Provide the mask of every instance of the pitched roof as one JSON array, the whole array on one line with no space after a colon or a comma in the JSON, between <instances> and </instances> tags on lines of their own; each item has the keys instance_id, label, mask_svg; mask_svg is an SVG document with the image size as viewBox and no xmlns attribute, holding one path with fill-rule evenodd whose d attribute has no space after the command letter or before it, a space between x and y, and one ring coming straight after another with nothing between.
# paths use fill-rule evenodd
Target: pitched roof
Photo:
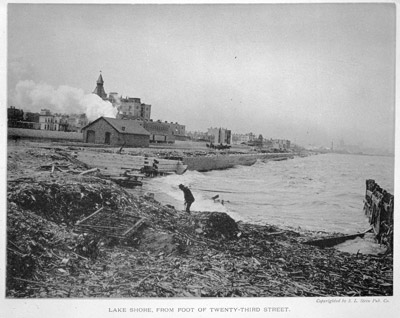
<instances>
[{"instance_id":1,"label":"pitched roof","mask_svg":"<svg viewBox=\"0 0 400 318\"><path fill-rule=\"evenodd\" d=\"M97 82L99 84L104 84L103 77L102 79L102 74L100 74L98 79Z\"/></svg>"},{"instance_id":2,"label":"pitched roof","mask_svg":"<svg viewBox=\"0 0 400 318\"><path fill-rule=\"evenodd\" d=\"M107 122L115 129L120 133L125 134L147 135L151 134L136 121L134 120L128 120L118 119L107 117L101 117L96 120L90 124L85 127L83 128L85 128L101 119L102 118Z\"/></svg>"},{"instance_id":3,"label":"pitched roof","mask_svg":"<svg viewBox=\"0 0 400 318\"><path fill-rule=\"evenodd\" d=\"M102 76L102 74L100 74L98 80L97 79L97 84L93 92L92 93L97 95L103 99L106 99L107 97L107 95L105 91L103 86L104 82Z\"/></svg>"},{"instance_id":4,"label":"pitched roof","mask_svg":"<svg viewBox=\"0 0 400 318\"><path fill-rule=\"evenodd\" d=\"M102 98L102 99L106 99L107 97L107 95L103 87L97 85L93 92L93 94L95 94Z\"/></svg>"}]
</instances>

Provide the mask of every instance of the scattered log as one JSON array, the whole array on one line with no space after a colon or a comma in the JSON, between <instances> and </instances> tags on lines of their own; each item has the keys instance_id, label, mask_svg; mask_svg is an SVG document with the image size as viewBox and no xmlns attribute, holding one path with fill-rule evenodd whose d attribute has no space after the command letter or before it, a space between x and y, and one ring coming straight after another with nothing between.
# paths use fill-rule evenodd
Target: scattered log
<instances>
[{"instance_id":1,"label":"scattered log","mask_svg":"<svg viewBox=\"0 0 400 318\"><path fill-rule=\"evenodd\" d=\"M57 154L63 156L63 157L71 162L76 165L87 169L90 169L91 167L85 163L75 158L70 154L66 152L61 151L57 151Z\"/></svg>"},{"instance_id":2,"label":"scattered log","mask_svg":"<svg viewBox=\"0 0 400 318\"><path fill-rule=\"evenodd\" d=\"M302 243L304 244L317 246L323 248L328 247L332 247L336 245L340 244L348 240L350 240L354 239L358 237L364 237L365 234L372 231L372 227L364 232L350 235L346 235L337 237L332 237L319 239L306 242Z\"/></svg>"},{"instance_id":3,"label":"scattered log","mask_svg":"<svg viewBox=\"0 0 400 318\"><path fill-rule=\"evenodd\" d=\"M93 213L81 220L77 222L77 226L78 225L84 222L97 214L101 212L104 208L105 207L102 207L100 208Z\"/></svg>"},{"instance_id":4,"label":"scattered log","mask_svg":"<svg viewBox=\"0 0 400 318\"><path fill-rule=\"evenodd\" d=\"M97 168L93 168L88 170L78 173L80 174L78 175L84 175L97 172L101 171Z\"/></svg>"}]
</instances>

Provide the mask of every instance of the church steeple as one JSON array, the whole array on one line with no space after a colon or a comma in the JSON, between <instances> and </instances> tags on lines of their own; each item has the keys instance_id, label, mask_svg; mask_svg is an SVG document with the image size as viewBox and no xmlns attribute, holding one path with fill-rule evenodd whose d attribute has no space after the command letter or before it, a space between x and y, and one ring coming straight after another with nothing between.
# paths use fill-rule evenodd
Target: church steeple
<instances>
[{"instance_id":1,"label":"church steeple","mask_svg":"<svg viewBox=\"0 0 400 318\"><path fill-rule=\"evenodd\" d=\"M99 84L103 85L104 83L104 81L102 77L102 76L101 72L97 81L97 84Z\"/></svg>"},{"instance_id":2,"label":"church steeple","mask_svg":"<svg viewBox=\"0 0 400 318\"><path fill-rule=\"evenodd\" d=\"M96 87L93 92L93 94L96 94L104 100L107 99L107 95L105 91L103 86L104 82L103 78L102 77L101 70L100 73L99 78L98 78Z\"/></svg>"}]
</instances>

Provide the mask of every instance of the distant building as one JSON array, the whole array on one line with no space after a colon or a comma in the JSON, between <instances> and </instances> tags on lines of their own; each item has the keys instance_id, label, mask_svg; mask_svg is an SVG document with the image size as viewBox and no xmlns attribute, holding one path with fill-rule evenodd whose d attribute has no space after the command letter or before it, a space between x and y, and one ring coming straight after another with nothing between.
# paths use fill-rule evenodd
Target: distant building
<instances>
[{"instance_id":1,"label":"distant building","mask_svg":"<svg viewBox=\"0 0 400 318\"><path fill-rule=\"evenodd\" d=\"M118 96L118 92L110 92L108 97L104 89L104 81L101 74L98 79L96 87L93 93L98 95L104 100L110 101L118 111L115 119L124 120L134 120L143 122L143 126L150 134L150 142L156 142L160 143L163 142L172 143L176 140L186 140L186 135L185 126L180 124L171 122L169 124L167 121L163 122L160 120L154 122L151 118L151 112L152 106L149 104L142 103L140 98L134 97L127 97Z\"/></svg>"},{"instance_id":2,"label":"distant building","mask_svg":"<svg viewBox=\"0 0 400 318\"><path fill-rule=\"evenodd\" d=\"M135 98L128 97L124 98L119 98L118 100L119 104L117 104L118 113L117 116L118 119L141 119L150 120L151 114L151 105L145 104L141 102L140 98ZM115 96L111 98L115 101Z\"/></svg>"},{"instance_id":3,"label":"distant building","mask_svg":"<svg viewBox=\"0 0 400 318\"><path fill-rule=\"evenodd\" d=\"M40 115L39 113L27 112L25 112L24 115L24 121L29 122L35 123L39 123L39 119Z\"/></svg>"},{"instance_id":4,"label":"distant building","mask_svg":"<svg viewBox=\"0 0 400 318\"><path fill-rule=\"evenodd\" d=\"M256 140L256 135L251 132L247 135L249 135L249 141L251 142Z\"/></svg>"},{"instance_id":5,"label":"distant building","mask_svg":"<svg viewBox=\"0 0 400 318\"><path fill-rule=\"evenodd\" d=\"M271 149L272 151L273 147L273 144L272 139L264 139L263 142L263 147L269 149Z\"/></svg>"},{"instance_id":6,"label":"distant building","mask_svg":"<svg viewBox=\"0 0 400 318\"><path fill-rule=\"evenodd\" d=\"M13 106L12 106L8 108L7 116L8 114L8 127L16 128L31 129L40 129L39 118L39 113L25 112L21 109L18 109Z\"/></svg>"},{"instance_id":7,"label":"distant building","mask_svg":"<svg viewBox=\"0 0 400 318\"><path fill-rule=\"evenodd\" d=\"M39 115L39 120L40 128L41 130L58 131L67 131L68 127L67 117L66 115L56 114L52 114L50 110L46 109L42 109Z\"/></svg>"},{"instance_id":8,"label":"distant building","mask_svg":"<svg viewBox=\"0 0 400 318\"><path fill-rule=\"evenodd\" d=\"M7 110L8 127L18 127L18 123L24 120L24 113L22 109L18 109L13 106L10 106Z\"/></svg>"},{"instance_id":9,"label":"distant building","mask_svg":"<svg viewBox=\"0 0 400 318\"><path fill-rule=\"evenodd\" d=\"M39 113L27 112L25 112L24 115L24 121L20 123L20 127L22 128L29 129L33 129L40 130L40 125L39 121L40 115Z\"/></svg>"},{"instance_id":10,"label":"distant building","mask_svg":"<svg viewBox=\"0 0 400 318\"><path fill-rule=\"evenodd\" d=\"M172 123L174 122L171 122L167 125L169 125L171 133L175 138L175 140L186 140L186 129L185 125L181 125L177 123L179 122Z\"/></svg>"},{"instance_id":11,"label":"distant building","mask_svg":"<svg viewBox=\"0 0 400 318\"><path fill-rule=\"evenodd\" d=\"M289 150L290 148L290 144L291 144L289 140L277 139L270 139L270 141L272 149L279 150Z\"/></svg>"},{"instance_id":12,"label":"distant building","mask_svg":"<svg viewBox=\"0 0 400 318\"><path fill-rule=\"evenodd\" d=\"M140 98L132 97L126 97L118 96L118 92L111 92L107 97L104 87L104 81L101 73L96 83L96 87L92 93L97 95L104 100L111 102L113 106L117 108L118 112L116 119L145 119L150 120L151 116L151 105L147 104L141 102Z\"/></svg>"},{"instance_id":13,"label":"distant building","mask_svg":"<svg viewBox=\"0 0 400 318\"><path fill-rule=\"evenodd\" d=\"M48 130L52 131L55 130L54 127L54 115L52 115L50 110L46 109L42 109L40 113L39 121L41 130Z\"/></svg>"},{"instance_id":14,"label":"distant building","mask_svg":"<svg viewBox=\"0 0 400 318\"><path fill-rule=\"evenodd\" d=\"M223 128L209 128L207 133L209 138L209 141L215 144L231 144L231 130L230 130Z\"/></svg>"},{"instance_id":15,"label":"distant building","mask_svg":"<svg viewBox=\"0 0 400 318\"><path fill-rule=\"evenodd\" d=\"M79 131L88 124L88 119L85 114L72 114L68 115L64 114L52 114L50 110L46 109L42 109L39 115L39 124L41 130L56 131L81 132Z\"/></svg>"},{"instance_id":16,"label":"distant building","mask_svg":"<svg viewBox=\"0 0 400 318\"><path fill-rule=\"evenodd\" d=\"M255 140L255 135L251 133L246 133L248 134L232 134L232 143L234 144L238 144L247 143Z\"/></svg>"},{"instance_id":17,"label":"distant building","mask_svg":"<svg viewBox=\"0 0 400 318\"><path fill-rule=\"evenodd\" d=\"M169 124L164 122L164 123L160 121L162 120L154 121L150 120L145 120L144 122L143 120L144 126L144 127L150 134L150 142L155 143L173 143L175 142L175 138L171 131L170 126Z\"/></svg>"},{"instance_id":18,"label":"distant building","mask_svg":"<svg viewBox=\"0 0 400 318\"><path fill-rule=\"evenodd\" d=\"M104 81L101 74L100 74L98 79L97 82L96 88L94 89L93 94L95 94L97 95L104 100L108 100L107 95L104 89Z\"/></svg>"},{"instance_id":19,"label":"distant building","mask_svg":"<svg viewBox=\"0 0 400 318\"><path fill-rule=\"evenodd\" d=\"M143 124L139 121L118 119L106 117L101 117L82 128L83 140L85 143L104 144L114 146L120 146L124 145L128 147L148 147L150 134L143 126Z\"/></svg>"}]
</instances>

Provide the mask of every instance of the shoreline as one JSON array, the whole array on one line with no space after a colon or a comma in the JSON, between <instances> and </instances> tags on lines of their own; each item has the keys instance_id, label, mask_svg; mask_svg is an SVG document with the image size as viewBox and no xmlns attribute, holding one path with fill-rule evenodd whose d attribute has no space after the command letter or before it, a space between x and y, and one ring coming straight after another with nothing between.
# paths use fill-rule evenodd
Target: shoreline
<instances>
[{"instance_id":1,"label":"shoreline","mask_svg":"<svg viewBox=\"0 0 400 318\"><path fill-rule=\"evenodd\" d=\"M240 217L240 213L231 211L226 207L226 211L222 211L217 208L214 210L200 211L194 210L193 213L202 212L211 212L216 211L225 213L231 217L236 223L240 222L251 225L260 226L267 225L277 227L281 230L286 231L292 231L297 232L303 235L309 235L322 238L325 238L346 236L350 234L342 232L308 228L300 226L296 227L288 225L279 224L262 222L253 222ZM360 254L377 255L385 253L386 249L377 242L376 241L374 234L371 233L361 238L354 238L333 246L333 248L339 251L346 252L353 254L362 253ZM173 206L176 210L181 204L183 207L183 201L155 192L154 197L155 201L159 202L162 206ZM354 231L352 234L359 233ZM144 195L145 191L141 193Z\"/></svg>"},{"instance_id":2,"label":"shoreline","mask_svg":"<svg viewBox=\"0 0 400 318\"><path fill-rule=\"evenodd\" d=\"M393 296L393 260L391 255L376 256L344 253L331 248L324 249L303 244L307 240L318 238L318 233L313 232L303 233L270 225L254 225L242 222L236 222L225 213L215 212L200 212L189 215L159 203L150 196L135 196L110 181L102 179L95 175L82 175L55 170L40 170L44 163L56 162L71 165L71 171L86 170L77 161L69 162L51 149L25 148L9 148L8 182L7 255L7 298L151 297L284 297ZM105 235L93 224L84 231L77 229L76 222L88 217L101 206L105 207L104 216L119 218L143 218L146 224L125 240L115 240ZM30 267L19 268L22 258Z\"/></svg>"}]
</instances>

